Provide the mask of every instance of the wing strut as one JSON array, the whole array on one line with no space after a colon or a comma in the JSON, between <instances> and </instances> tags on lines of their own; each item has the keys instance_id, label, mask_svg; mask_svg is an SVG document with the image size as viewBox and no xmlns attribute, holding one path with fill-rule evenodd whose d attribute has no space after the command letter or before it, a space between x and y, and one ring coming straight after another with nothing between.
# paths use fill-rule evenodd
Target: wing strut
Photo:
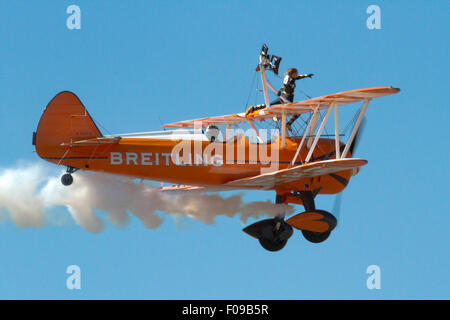
<instances>
[{"instance_id":1,"label":"wing strut","mask_svg":"<svg viewBox=\"0 0 450 320\"><path fill-rule=\"evenodd\" d=\"M314 139L313 143L305 160L305 162L309 162L310 159L319 139L322 132L328 119L332 109L333 109L333 107L337 106L337 104L334 100L328 109L328 110L320 126L315 138Z\"/></svg>"},{"instance_id":2,"label":"wing strut","mask_svg":"<svg viewBox=\"0 0 450 320\"><path fill-rule=\"evenodd\" d=\"M281 139L282 149L284 149L286 145L286 112L284 111L282 112L281 125Z\"/></svg>"},{"instance_id":3,"label":"wing strut","mask_svg":"<svg viewBox=\"0 0 450 320\"><path fill-rule=\"evenodd\" d=\"M303 145L305 141L307 136L308 136L313 122L311 120L313 119L311 119L308 124L306 128L301 141L298 147L294 157L290 165L292 167L295 163L296 160Z\"/></svg>"},{"instance_id":4,"label":"wing strut","mask_svg":"<svg viewBox=\"0 0 450 320\"><path fill-rule=\"evenodd\" d=\"M340 150L339 131L339 127L338 110L338 106L336 105L334 106L335 124L335 147L336 159L339 159L340 157Z\"/></svg>"},{"instance_id":5,"label":"wing strut","mask_svg":"<svg viewBox=\"0 0 450 320\"><path fill-rule=\"evenodd\" d=\"M312 134L314 134L316 130L318 116L320 109L320 102L319 105L315 108L314 109L312 117L310 121L312 122L312 126L311 130ZM307 149L310 149L313 141L313 137L309 137L307 141Z\"/></svg>"},{"instance_id":6,"label":"wing strut","mask_svg":"<svg viewBox=\"0 0 450 320\"><path fill-rule=\"evenodd\" d=\"M263 143L263 141L260 135L258 130L255 126L252 120L248 119L250 120L248 121L251 127L252 127L256 134L257 138L259 142L259 143Z\"/></svg>"}]
</instances>

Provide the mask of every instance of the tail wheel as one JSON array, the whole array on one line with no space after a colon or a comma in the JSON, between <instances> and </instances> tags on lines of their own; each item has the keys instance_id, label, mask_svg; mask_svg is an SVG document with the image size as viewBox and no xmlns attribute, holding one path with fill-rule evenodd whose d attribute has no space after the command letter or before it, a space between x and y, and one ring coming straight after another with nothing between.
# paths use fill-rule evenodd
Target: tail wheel
<instances>
[{"instance_id":1,"label":"tail wheel","mask_svg":"<svg viewBox=\"0 0 450 320\"><path fill-rule=\"evenodd\" d=\"M320 243L324 241L328 238L331 233L331 230L324 232L321 233L317 232L313 232L305 230L301 230L304 237L304 238L313 243Z\"/></svg>"},{"instance_id":2,"label":"tail wheel","mask_svg":"<svg viewBox=\"0 0 450 320\"><path fill-rule=\"evenodd\" d=\"M61 179L61 183L65 186L68 186L72 184L73 182L73 178L71 174L69 173L65 173L67 174L62 175Z\"/></svg>"}]
</instances>

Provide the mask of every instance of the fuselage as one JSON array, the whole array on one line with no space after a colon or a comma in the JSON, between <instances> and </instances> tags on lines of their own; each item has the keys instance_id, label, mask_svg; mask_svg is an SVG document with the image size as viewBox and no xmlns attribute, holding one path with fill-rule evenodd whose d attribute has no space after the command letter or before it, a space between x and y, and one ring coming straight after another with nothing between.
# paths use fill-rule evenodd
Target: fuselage
<instances>
[{"instance_id":1,"label":"fuselage","mask_svg":"<svg viewBox=\"0 0 450 320\"><path fill-rule=\"evenodd\" d=\"M85 170L103 172L176 184L200 186L222 186L228 182L239 179L258 175L290 167L298 146L302 137L293 137L287 138L285 148L281 148L279 137L268 143L250 143L245 136L232 137L224 142L211 142L203 135L179 135L167 131L154 133L121 135L116 143L96 143L54 147L50 150L37 150L39 155L46 160L51 162ZM345 170L336 174L298 180L277 187L277 191L287 191L316 190L320 193L330 194L339 192L343 190L352 174L352 170ZM335 159L335 139L319 139L310 161ZM293 165L301 165L310 150L305 143Z\"/></svg>"}]
</instances>

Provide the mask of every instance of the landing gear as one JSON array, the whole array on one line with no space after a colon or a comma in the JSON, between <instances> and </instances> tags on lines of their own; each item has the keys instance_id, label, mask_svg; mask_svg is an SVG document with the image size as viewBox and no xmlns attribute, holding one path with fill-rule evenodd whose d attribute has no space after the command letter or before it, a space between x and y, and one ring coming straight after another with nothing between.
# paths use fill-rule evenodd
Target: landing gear
<instances>
[{"instance_id":1,"label":"landing gear","mask_svg":"<svg viewBox=\"0 0 450 320\"><path fill-rule=\"evenodd\" d=\"M278 251L280 250L286 245L287 241L288 240L281 240L275 241L264 238L259 238L258 240L263 248L269 251Z\"/></svg>"},{"instance_id":2,"label":"landing gear","mask_svg":"<svg viewBox=\"0 0 450 320\"><path fill-rule=\"evenodd\" d=\"M330 236L331 232L337 225L337 219L330 213L324 210L319 210L315 209L315 205L314 198L316 194L310 191L296 192L295 196L301 198L304 207L306 211L292 217L285 221L283 214L272 219L266 219L255 223L243 229L244 232L257 239L263 248L269 251L279 251L285 246L288 240L293 235L293 227L302 231L304 238L313 243L319 243L324 241ZM277 195L276 203L284 203L283 198Z\"/></svg>"},{"instance_id":3,"label":"landing gear","mask_svg":"<svg viewBox=\"0 0 450 320\"><path fill-rule=\"evenodd\" d=\"M319 243L325 241L329 236L332 230L336 227L337 223L337 219L330 213L326 211L322 210L316 210L312 211L305 211L290 218L285 222L297 229L302 231L303 236L309 241L315 243Z\"/></svg>"},{"instance_id":4,"label":"landing gear","mask_svg":"<svg viewBox=\"0 0 450 320\"><path fill-rule=\"evenodd\" d=\"M293 234L293 228L288 224L284 220L284 214L271 219L266 219L255 223L243 229L244 232L255 238L257 238L262 247L267 250L272 252L281 250L286 244L288 240ZM281 196L276 196L276 203L283 203Z\"/></svg>"},{"instance_id":5,"label":"landing gear","mask_svg":"<svg viewBox=\"0 0 450 320\"><path fill-rule=\"evenodd\" d=\"M313 243L320 243L326 240L330 236L331 232L337 225L337 219L330 213L324 210L315 209L314 194L308 191L298 192L298 196L301 198L306 211L290 218L287 222L301 231L305 239Z\"/></svg>"},{"instance_id":6,"label":"landing gear","mask_svg":"<svg viewBox=\"0 0 450 320\"><path fill-rule=\"evenodd\" d=\"M243 231L252 236L258 239L260 243L263 248L269 251L278 251L282 249L286 244L288 239L292 236L293 228L288 224L284 221L283 217L277 217L272 219L266 219L255 223L243 229Z\"/></svg>"},{"instance_id":7,"label":"landing gear","mask_svg":"<svg viewBox=\"0 0 450 320\"><path fill-rule=\"evenodd\" d=\"M324 241L328 238L331 233L331 231L321 232L323 233L318 232L314 232L306 230L302 230L302 233L305 239L313 243L319 243Z\"/></svg>"},{"instance_id":8,"label":"landing gear","mask_svg":"<svg viewBox=\"0 0 450 320\"><path fill-rule=\"evenodd\" d=\"M322 217L320 220L316 220L316 224L318 222L324 222L329 225L328 226L328 230L321 232L316 232L308 230L301 230L303 235L305 239L313 243L320 243L326 240L330 235L332 230L336 227L337 223L337 219L330 213L324 210L314 210L314 214L315 213L322 215Z\"/></svg>"},{"instance_id":9,"label":"landing gear","mask_svg":"<svg viewBox=\"0 0 450 320\"><path fill-rule=\"evenodd\" d=\"M68 186L72 184L73 182L72 172L73 173L75 172L79 169L77 168L76 168L68 166L66 171L67 173L61 176L61 182L64 186Z\"/></svg>"}]
</instances>

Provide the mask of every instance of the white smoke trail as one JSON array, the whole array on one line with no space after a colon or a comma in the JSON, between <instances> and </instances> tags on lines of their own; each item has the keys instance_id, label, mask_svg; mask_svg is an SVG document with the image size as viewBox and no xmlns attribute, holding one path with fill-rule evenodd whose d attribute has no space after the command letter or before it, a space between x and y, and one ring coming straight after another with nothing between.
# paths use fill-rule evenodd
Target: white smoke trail
<instances>
[{"instance_id":1,"label":"white smoke trail","mask_svg":"<svg viewBox=\"0 0 450 320\"><path fill-rule=\"evenodd\" d=\"M68 187L63 186L60 181L61 173L56 174L42 164L20 164L13 168L0 169L0 210L6 211L13 223L20 227L41 227L52 222L47 212L56 207L65 206L76 223L92 233L100 233L104 227L104 222L99 216L100 212L105 214L110 223L118 227L125 227L130 220L129 213L133 214L141 220L145 227L154 229L161 225L163 220L157 212L169 213L175 216L184 215L207 224L213 224L216 216L222 215L230 217L239 216L244 223L249 217L274 216L284 212L288 214L293 213L293 207L288 205L277 205L267 201L244 203L241 193L226 197L216 194L207 194L198 192L176 193L162 193L144 183L136 183L131 179L107 174L88 172L77 172L74 176L74 183Z\"/></svg>"},{"instance_id":2,"label":"white smoke trail","mask_svg":"<svg viewBox=\"0 0 450 320\"><path fill-rule=\"evenodd\" d=\"M44 182L48 177L41 166L27 166L24 170L16 168L4 169L0 171L0 209L5 208L9 214L10 218L17 226L24 227L37 227L42 226L45 215L44 210L44 199L34 193L38 189L39 185Z\"/></svg>"}]
</instances>

